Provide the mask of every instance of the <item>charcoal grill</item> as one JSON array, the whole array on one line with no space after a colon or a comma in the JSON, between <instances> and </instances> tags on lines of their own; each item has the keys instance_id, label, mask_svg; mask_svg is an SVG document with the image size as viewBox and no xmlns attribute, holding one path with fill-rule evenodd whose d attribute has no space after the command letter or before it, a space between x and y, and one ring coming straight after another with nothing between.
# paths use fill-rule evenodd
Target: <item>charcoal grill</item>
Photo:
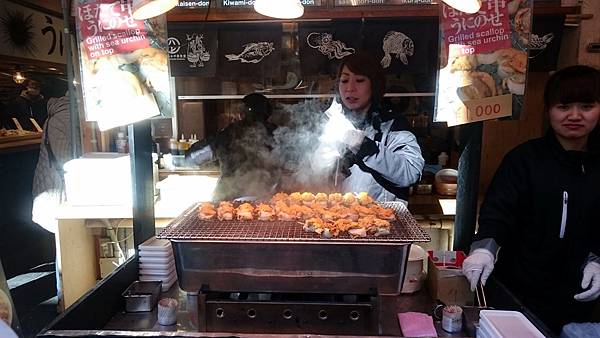
<instances>
[{"instance_id":1,"label":"charcoal grill","mask_svg":"<svg viewBox=\"0 0 600 338\"><path fill-rule=\"evenodd\" d=\"M339 327L342 322L356 334L377 334L378 296L400 294L411 242L429 242L429 237L420 227L402 203L387 202L381 205L396 210L397 220L391 222L390 235L375 237L353 238L346 234L331 238L322 238L319 234L303 231L301 222L271 221L208 221L198 219L197 204L190 207L161 231L157 237L171 240L174 253L179 286L189 292L200 292L200 312L206 315L199 321L206 331L217 331L227 324L247 328L240 332L250 332L262 318L261 332L268 332L268 327L273 327L275 332L296 332L308 325L319 333L335 333L323 329L323 324L329 321ZM357 299L355 302L320 301L319 299ZM280 325L271 325L279 321L296 324L286 326L284 331ZM309 301L297 295L311 295L316 298ZM262 299L251 295L263 295ZM340 311L345 314L331 315Z\"/></svg>"}]
</instances>

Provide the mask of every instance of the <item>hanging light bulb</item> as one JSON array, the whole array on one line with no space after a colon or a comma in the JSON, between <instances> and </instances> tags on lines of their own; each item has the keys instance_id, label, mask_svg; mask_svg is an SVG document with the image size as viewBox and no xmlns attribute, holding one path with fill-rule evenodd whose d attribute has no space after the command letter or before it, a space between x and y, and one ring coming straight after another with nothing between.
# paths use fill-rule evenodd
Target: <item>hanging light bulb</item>
<instances>
[{"instance_id":1,"label":"hanging light bulb","mask_svg":"<svg viewBox=\"0 0 600 338\"><path fill-rule=\"evenodd\" d=\"M26 79L24 75L19 71L15 71L15 72L13 75L13 81L18 84L22 84Z\"/></svg>"},{"instance_id":2,"label":"hanging light bulb","mask_svg":"<svg viewBox=\"0 0 600 338\"><path fill-rule=\"evenodd\" d=\"M165 13L173 8L178 4L179 0L133 0L132 5L133 18L136 20L143 20L161 15L161 14Z\"/></svg>"},{"instance_id":3,"label":"hanging light bulb","mask_svg":"<svg viewBox=\"0 0 600 338\"><path fill-rule=\"evenodd\" d=\"M482 4L481 0L442 0L442 2L443 2L449 6L455 8L455 9L465 13L472 14L477 13L480 9Z\"/></svg>"},{"instance_id":4,"label":"hanging light bulb","mask_svg":"<svg viewBox=\"0 0 600 338\"><path fill-rule=\"evenodd\" d=\"M300 1L301 0L256 0L254 3L254 8L256 12L263 15L275 18L282 19L290 19L297 18L303 15L304 11L304 8Z\"/></svg>"}]
</instances>

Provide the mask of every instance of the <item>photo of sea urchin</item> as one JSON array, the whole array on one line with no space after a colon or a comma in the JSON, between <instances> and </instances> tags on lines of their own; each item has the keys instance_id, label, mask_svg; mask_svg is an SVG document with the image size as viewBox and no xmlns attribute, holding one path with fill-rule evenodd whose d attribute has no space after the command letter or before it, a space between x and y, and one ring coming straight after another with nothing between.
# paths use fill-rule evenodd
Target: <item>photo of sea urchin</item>
<instances>
[{"instance_id":1,"label":"photo of sea urchin","mask_svg":"<svg viewBox=\"0 0 600 338\"><path fill-rule=\"evenodd\" d=\"M21 53L33 55L37 48L33 42L34 36L34 26L32 14L26 16L24 12L16 10L5 9L3 17L0 17L0 38L2 42L14 50L20 51Z\"/></svg>"}]
</instances>

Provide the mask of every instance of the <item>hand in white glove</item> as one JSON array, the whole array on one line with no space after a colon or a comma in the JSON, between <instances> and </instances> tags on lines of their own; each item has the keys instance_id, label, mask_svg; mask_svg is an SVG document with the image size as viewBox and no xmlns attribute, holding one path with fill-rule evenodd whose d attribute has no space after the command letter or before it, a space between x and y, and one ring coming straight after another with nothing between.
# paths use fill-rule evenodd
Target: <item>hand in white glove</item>
<instances>
[{"instance_id":1,"label":"hand in white glove","mask_svg":"<svg viewBox=\"0 0 600 338\"><path fill-rule=\"evenodd\" d=\"M476 285L480 280L484 286L494 267L494 255L487 249L480 248L473 251L464 261L462 267L462 272L469 281L471 287L471 291L475 291Z\"/></svg>"},{"instance_id":2,"label":"hand in white glove","mask_svg":"<svg viewBox=\"0 0 600 338\"><path fill-rule=\"evenodd\" d=\"M600 264L592 261L586 264L583 272L583 276L581 286L583 289L587 289L589 286L589 289L574 296L575 300L584 302L596 300L600 295Z\"/></svg>"},{"instance_id":3,"label":"hand in white glove","mask_svg":"<svg viewBox=\"0 0 600 338\"><path fill-rule=\"evenodd\" d=\"M359 150L362 143L365 137L365 135L363 131L357 130L349 130L347 131L346 131L342 140L343 143L347 145L350 150L355 153Z\"/></svg>"}]
</instances>

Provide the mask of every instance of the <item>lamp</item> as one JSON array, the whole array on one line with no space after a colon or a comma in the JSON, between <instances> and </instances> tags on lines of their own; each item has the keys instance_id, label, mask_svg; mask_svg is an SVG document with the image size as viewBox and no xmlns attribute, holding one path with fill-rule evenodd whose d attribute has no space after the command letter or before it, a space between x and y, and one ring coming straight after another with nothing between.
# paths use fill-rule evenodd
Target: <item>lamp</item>
<instances>
[{"instance_id":1,"label":"lamp","mask_svg":"<svg viewBox=\"0 0 600 338\"><path fill-rule=\"evenodd\" d=\"M143 20L154 17L158 16L168 11L173 8L178 4L179 0L133 0L132 3L133 18L136 20Z\"/></svg>"},{"instance_id":2,"label":"lamp","mask_svg":"<svg viewBox=\"0 0 600 338\"><path fill-rule=\"evenodd\" d=\"M290 19L297 18L303 15L304 11L304 8L300 1L301 0L256 0L254 3L254 8L256 12L263 15L275 18L282 19Z\"/></svg>"},{"instance_id":3,"label":"lamp","mask_svg":"<svg viewBox=\"0 0 600 338\"><path fill-rule=\"evenodd\" d=\"M12 77L14 82L18 84L22 84L26 79L20 71L15 71L15 72Z\"/></svg>"},{"instance_id":4,"label":"lamp","mask_svg":"<svg viewBox=\"0 0 600 338\"><path fill-rule=\"evenodd\" d=\"M480 9L482 4L481 0L442 0L442 2L443 2L449 6L455 8L455 9L465 13L472 14L477 13Z\"/></svg>"}]
</instances>

